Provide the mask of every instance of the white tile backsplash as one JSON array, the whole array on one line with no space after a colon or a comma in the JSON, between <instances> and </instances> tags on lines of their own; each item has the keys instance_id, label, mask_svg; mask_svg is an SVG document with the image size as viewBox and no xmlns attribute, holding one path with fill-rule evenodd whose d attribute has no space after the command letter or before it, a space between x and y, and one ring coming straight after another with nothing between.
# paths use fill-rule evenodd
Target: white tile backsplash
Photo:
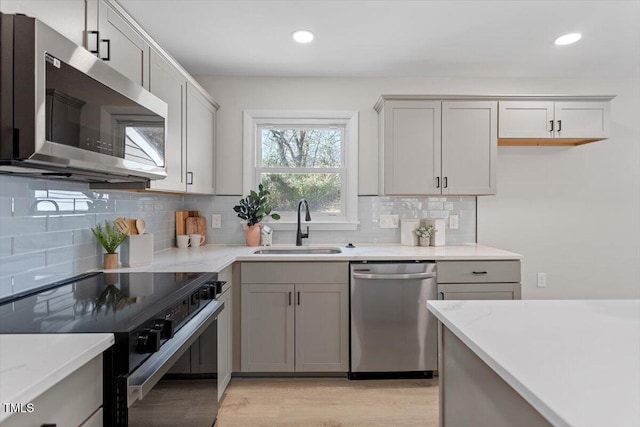
<instances>
[{"instance_id":1,"label":"white tile backsplash","mask_svg":"<svg viewBox=\"0 0 640 427\"><path fill-rule=\"evenodd\" d=\"M59 181L53 181L0 175L0 298L98 268L102 265L102 249L89 229L94 226L121 217L146 219L148 233L154 233L154 252L175 246L175 211L184 209L197 210L207 219L207 238L209 243L245 245L245 237L241 222L232 207L239 202L240 196L196 196L166 195L119 191L90 190L87 184ZM380 215L397 215L401 218L444 218L448 224L448 215L459 215L459 230L447 230L447 244L476 242L476 197L413 197L409 198L362 196L358 198L359 225L356 231L322 231L311 229L311 236L304 244L381 243L400 243L400 229L381 229L379 222ZM273 244L295 244L295 232L275 230ZM210 229L211 213L221 214L222 229Z\"/></svg>"},{"instance_id":2,"label":"white tile backsplash","mask_svg":"<svg viewBox=\"0 0 640 427\"><path fill-rule=\"evenodd\" d=\"M119 191L90 190L87 184L67 181L55 181L0 175L0 298L101 267L103 251L89 228L107 220L111 221L118 217L144 218L147 223L147 232L154 233L154 249L159 251L175 245L175 211L184 208L184 196L161 195Z\"/></svg>"},{"instance_id":3,"label":"white tile backsplash","mask_svg":"<svg viewBox=\"0 0 640 427\"><path fill-rule=\"evenodd\" d=\"M358 200L358 214L360 222L356 231L319 231L310 226L311 233L310 238L304 240L305 244L346 243L400 243L400 229L384 229L379 226L379 215L399 215L401 219L414 218L422 219L435 218L444 218L448 224L448 214L459 215L459 230L447 230L447 244L476 243L476 197L420 198L408 198L361 196ZM241 225L241 221L233 210L233 206L241 199L237 196L219 196L209 199L198 196L187 196L185 201L186 209L197 210L206 217L208 225L212 213L220 214L222 218L222 229L207 229L207 241L219 244L245 244L244 232ZM274 230L273 244L295 244L295 231ZM443 210L445 202L450 205L451 210ZM429 211L430 206L438 209Z\"/></svg>"}]
</instances>

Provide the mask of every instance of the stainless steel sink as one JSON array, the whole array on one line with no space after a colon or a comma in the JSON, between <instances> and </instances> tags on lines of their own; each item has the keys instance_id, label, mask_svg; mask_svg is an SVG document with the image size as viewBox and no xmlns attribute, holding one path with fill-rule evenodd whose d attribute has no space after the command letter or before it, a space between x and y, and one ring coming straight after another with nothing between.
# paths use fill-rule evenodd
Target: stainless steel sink
<instances>
[{"instance_id":1,"label":"stainless steel sink","mask_svg":"<svg viewBox=\"0 0 640 427\"><path fill-rule=\"evenodd\" d=\"M302 247L298 248L279 248L259 249L254 251L253 254L273 255L280 254L315 254L313 255L322 254L337 254L342 252L340 248L331 247L325 248L317 248Z\"/></svg>"}]
</instances>

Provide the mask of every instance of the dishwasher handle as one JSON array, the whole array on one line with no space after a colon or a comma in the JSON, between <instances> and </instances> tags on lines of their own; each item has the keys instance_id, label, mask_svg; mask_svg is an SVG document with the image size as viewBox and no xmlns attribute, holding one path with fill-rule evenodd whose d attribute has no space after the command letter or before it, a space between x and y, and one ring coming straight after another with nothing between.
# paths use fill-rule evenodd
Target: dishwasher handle
<instances>
[{"instance_id":1,"label":"dishwasher handle","mask_svg":"<svg viewBox=\"0 0 640 427\"><path fill-rule=\"evenodd\" d=\"M421 273L399 274L365 274L352 272L352 277L355 279L362 279L385 280L396 280L419 279L425 279L436 278L436 273L428 272L430 273Z\"/></svg>"}]
</instances>

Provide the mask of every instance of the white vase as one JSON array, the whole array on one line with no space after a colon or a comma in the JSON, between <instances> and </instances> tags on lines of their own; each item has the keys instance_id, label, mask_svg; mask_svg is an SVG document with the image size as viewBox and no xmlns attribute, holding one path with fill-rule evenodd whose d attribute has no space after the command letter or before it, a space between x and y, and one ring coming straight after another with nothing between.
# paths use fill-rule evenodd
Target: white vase
<instances>
[{"instance_id":1,"label":"white vase","mask_svg":"<svg viewBox=\"0 0 640 427\"><path fill-rule=\"evenodd\" d=\"M422 246L430 246L430 237L419 237L419 245Z\"/></svg>"}]
</instances>

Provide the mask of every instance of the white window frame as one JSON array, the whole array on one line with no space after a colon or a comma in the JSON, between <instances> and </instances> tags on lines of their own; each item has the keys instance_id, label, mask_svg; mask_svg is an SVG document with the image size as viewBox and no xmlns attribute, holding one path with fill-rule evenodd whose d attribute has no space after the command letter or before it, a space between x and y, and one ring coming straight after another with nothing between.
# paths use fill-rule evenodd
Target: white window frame
<instances>
[{"instance_id":1,"label":"white window frame","mask_svg":"<svg viewBox=\"0 0 640 427\"><path fill-rule=\"evenodd\" d=\"M266 126L289 125L335 125L344 126L345 131L343 144L345 168L343 187L342 201L344 208L344 215L334 220L327 216L318 219L314 218L313 210L311 213L312 221L308 223L313 230L356 230L358 223L357 207L358 175L358 112L350 111L292 111L270 110L244 110L243 115L243 195L247 194L258 187L258 167L260 150L257 144L261 142L258 128ZM272 228L284 230L296 230L296 219L284 218L278 221L266 220Z\"/></svg>"}]
</instances>

